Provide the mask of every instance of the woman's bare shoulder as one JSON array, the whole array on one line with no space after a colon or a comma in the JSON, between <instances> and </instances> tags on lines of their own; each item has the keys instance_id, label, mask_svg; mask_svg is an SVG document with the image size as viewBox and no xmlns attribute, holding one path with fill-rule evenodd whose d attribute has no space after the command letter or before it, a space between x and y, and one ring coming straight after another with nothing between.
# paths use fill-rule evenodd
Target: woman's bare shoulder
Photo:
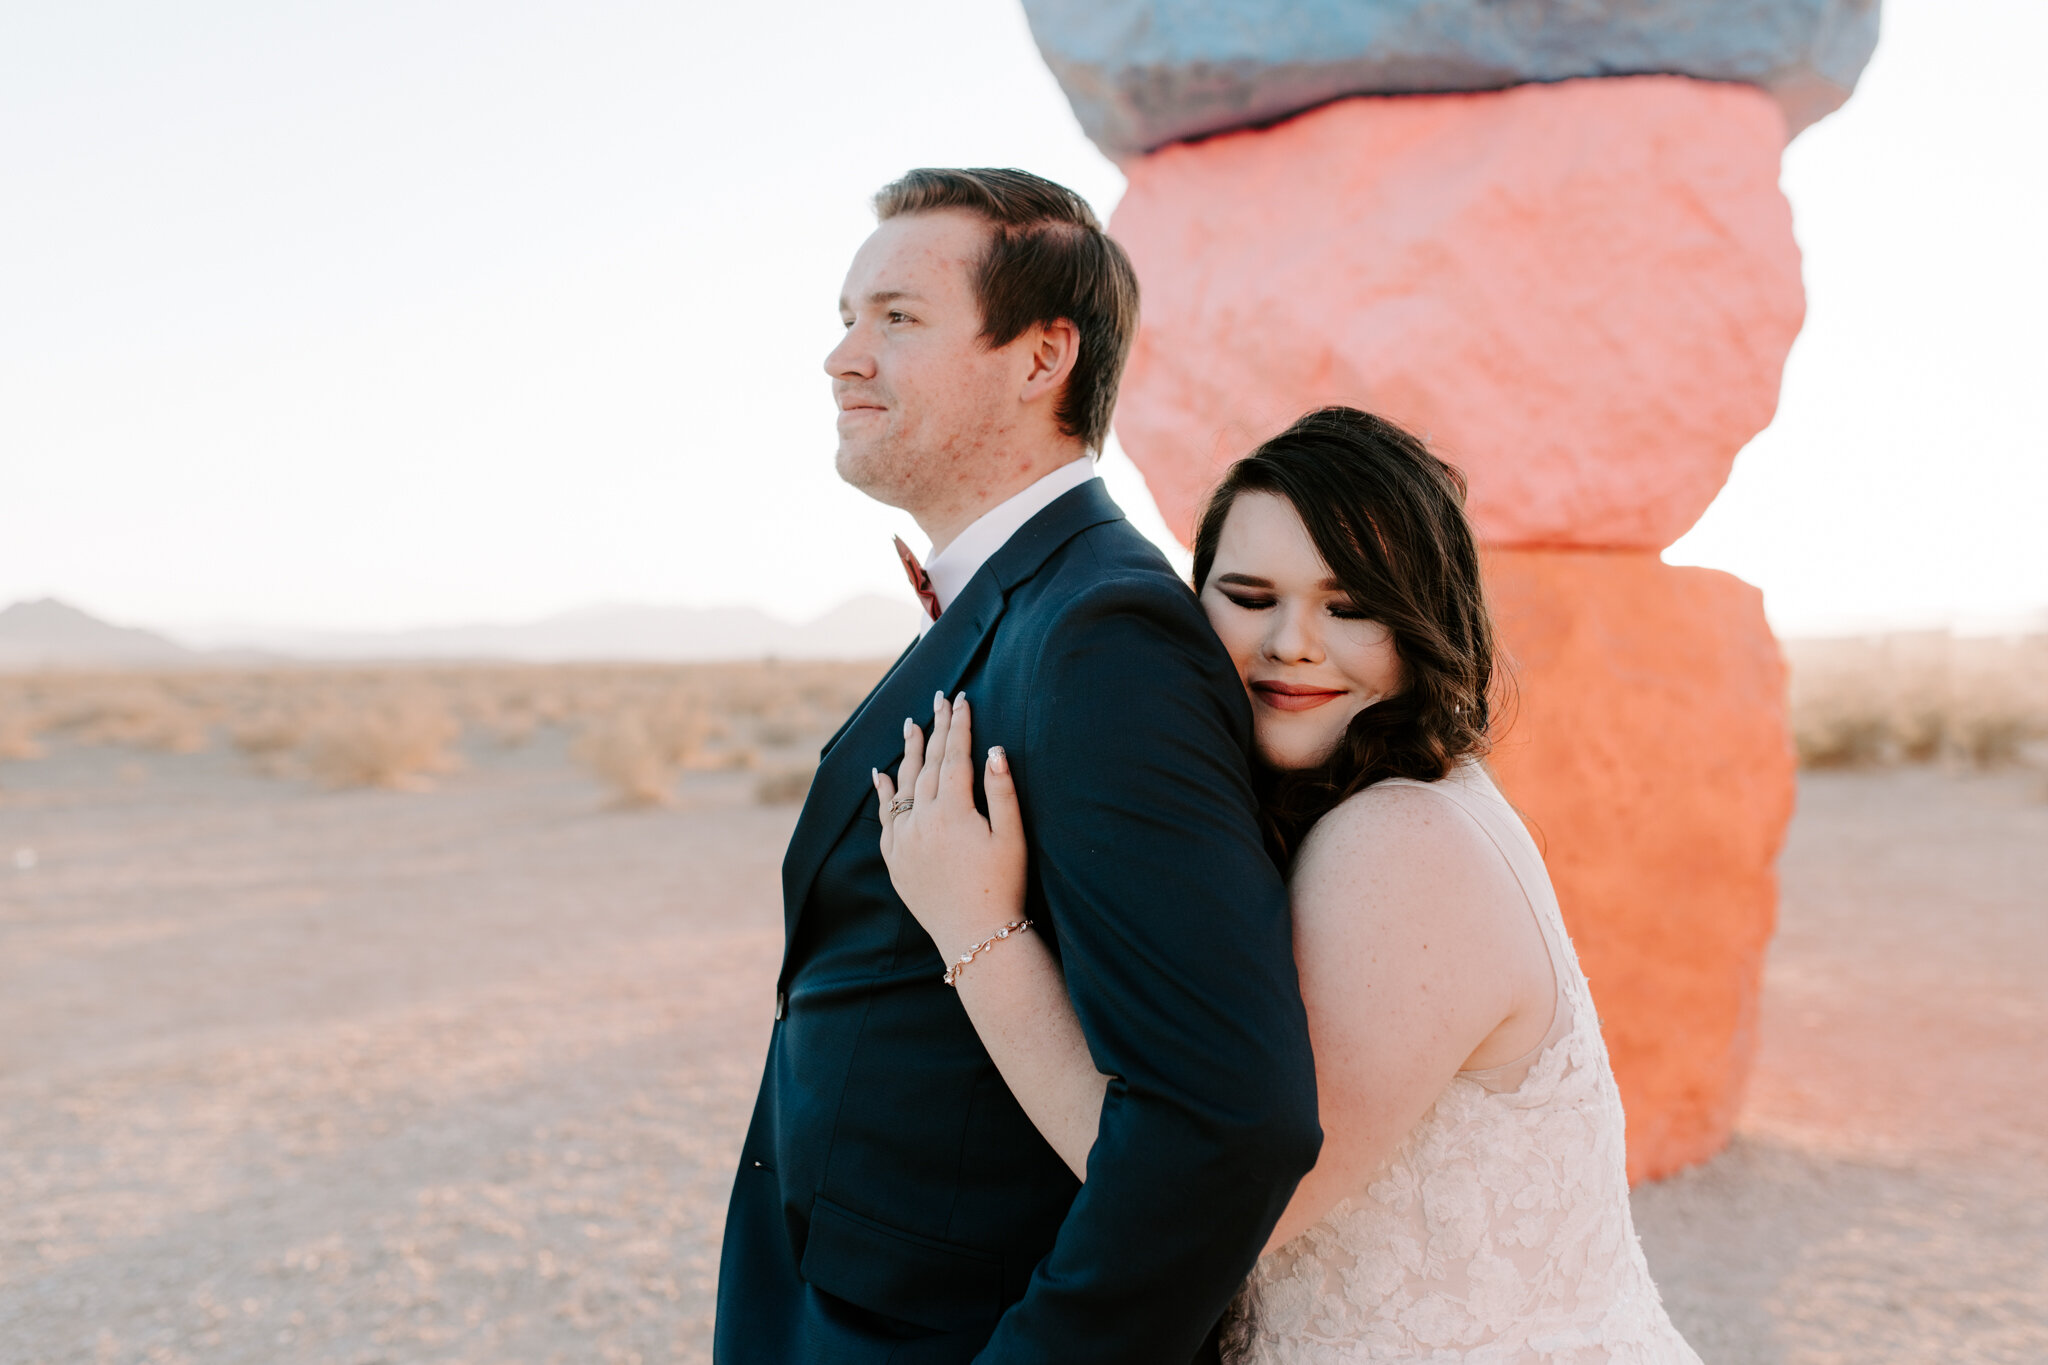
<instances>
[{"instance_id":1,"label":"woman's bare shoulder","mask_svg":"<svg viewBox=\"0 0 2048 1365\"><path fill-rule=\"evenodd\" d=\"M1290 878L1298 910L1313 915L1323 906L1341 910L1347 922L1377 906L1396 916L1429 906L1441 914L1465 913L1487 919L1504 910L1520 911L1519 883L1491 836L1450 794L1433 785L1402 782L1376 784L1350 797L1319 820L1305 840Z\"/></svg>"},{"instance_id":2,"label":"woman's bare shoulder","mask_svg":"<svg viewBox=\"0 0 2048 1365\"><path fill-rule=\"evenodd\" d=\"M1352 795L1318 820L1305 840L1296 862L1296 873L1346 866L1362 859L1380 860L1393 853L1403 860L1473 859L1498 860L1499 854L1490 837L1454 797L1437 785L1403 781L1378 783Z\"/></svg>"}]
</instances>

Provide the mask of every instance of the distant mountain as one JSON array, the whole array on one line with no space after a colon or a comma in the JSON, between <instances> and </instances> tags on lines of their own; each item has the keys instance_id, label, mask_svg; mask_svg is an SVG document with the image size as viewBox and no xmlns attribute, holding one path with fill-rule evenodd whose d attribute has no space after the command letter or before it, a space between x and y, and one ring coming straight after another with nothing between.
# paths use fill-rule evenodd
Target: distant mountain
<instances>
[{"instance_id":1,"label":"distant mountain","mask_svg":"<svg viewBox=\"0 0 2048 1365\"><path fill-rule=\"evenodd\" d=\"M795 624L747 607L700 608L621 605L585 607L527 623L454 625L389 632L352 632L225 628L186 635L210 648L225 647L328 660L487 659L526 661L714 661L771 657L798 659L893 657L915 633L916 608L907 601L865 595L854 599L807 623Z\"/></svg>"},{"instance_id":2,"label":"distant mountain","mask_svg":"<svg viewBox=\"0 0 2048 1365\"><path fill-rule=\"evenodd\" d=\"M112 625L54 598L16 603L0 610L0 669L29 669L59 667L110 667L174 665L196 661L193 652L165 637L143 629Z\"/></svg>"}]
</instances>

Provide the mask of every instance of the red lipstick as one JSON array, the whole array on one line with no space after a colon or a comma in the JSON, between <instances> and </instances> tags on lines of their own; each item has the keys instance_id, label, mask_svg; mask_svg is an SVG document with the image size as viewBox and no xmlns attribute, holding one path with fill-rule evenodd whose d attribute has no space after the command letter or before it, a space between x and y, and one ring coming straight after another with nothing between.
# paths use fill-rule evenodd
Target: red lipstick
<instances>
[{"instance_id":1,"label":"red lipstick","mask_svg":"<svg viewBox=\"0 0 2048 1365\"><path fill-rule=\"evenodd\" d=\"M1313 687L1272 681L1252 682L1250 689L1256 699L1278 710L1295 712L1312 710L1346 694L1343 690Z\"/></svg>"}]
</instances>

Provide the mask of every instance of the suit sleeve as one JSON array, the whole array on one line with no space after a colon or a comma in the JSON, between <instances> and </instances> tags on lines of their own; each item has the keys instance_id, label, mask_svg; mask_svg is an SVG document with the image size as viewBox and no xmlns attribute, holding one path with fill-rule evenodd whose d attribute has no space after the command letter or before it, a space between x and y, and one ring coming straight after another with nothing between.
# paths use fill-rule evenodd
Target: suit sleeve
<instances>
[{"instance_id":1,"label":"suit sleeve","mask_svg":"<svg viewBox=\"0 0 2048 1365\"><path fill-rule=\"evenodd\" d=\"M978 1359L984 1362L1180 1362L1190 1360L1244 1278L1320 1144L1311 1049L1295 971L1285 887L1262 846L1245 761L1249 721L1240 683L1187 591L1165 581L1097 584L1062 612L1038 663L1018 775L1040 888L1081 1025L1099 1069L1111 1077L1086 1181L1047 1256Z\"/></svg>"}]
</instances>

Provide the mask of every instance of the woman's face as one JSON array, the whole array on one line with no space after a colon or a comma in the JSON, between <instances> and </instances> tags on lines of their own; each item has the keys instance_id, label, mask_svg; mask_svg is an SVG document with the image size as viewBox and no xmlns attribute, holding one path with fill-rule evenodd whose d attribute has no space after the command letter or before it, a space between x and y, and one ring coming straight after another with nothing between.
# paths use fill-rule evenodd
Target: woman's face
<instances>
[{"instance_id":1,"label":"woman's face","mask_svg":"<svg viewBox=\"0 0 2048 1365\"><path fill-rule=\"evenodd\" d=\"M1257 751L1263 763L1280 770L1313 767L1328 757L1357 713L1399 691L1404 673L1389 629L1362 612L1331 574L1290 502L1275 493L1245 492L1234 498L1200 599L1214 630L1229 650L1252 701Z\"/></svg>"}]
</instances>

